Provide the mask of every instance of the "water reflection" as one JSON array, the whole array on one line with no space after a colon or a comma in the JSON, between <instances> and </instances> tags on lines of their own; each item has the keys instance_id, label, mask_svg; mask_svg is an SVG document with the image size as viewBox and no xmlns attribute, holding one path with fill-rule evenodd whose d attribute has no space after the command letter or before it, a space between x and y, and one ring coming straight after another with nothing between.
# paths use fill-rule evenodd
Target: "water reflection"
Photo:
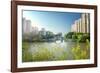
<instances>
[{"instance_id":1,"label":"water reflection","mask_svg":"<svg viewBox=\"0 0 100 73\"><path fill-rule=\"evenodd\" d=\"M55 56L56 57L57 57L63 54L63 52L66 52L67 54L67 58L68 60L72 60L73 59L72 48L72 47L76 47L77 44L74 42L43 42L45 43L41 42L32 42L34 43L30 43L30 45L28 49L27 48L27 52L28 52L33 55L35 55L38 51L43 50L44 50L44 47L48 49L48 50L53 52ZM79 43L81 49L86 49L86 43ZM55 49L55 47L56 47L56 48ZM59 50L59 48L60 48L60 49Z\"/></svg>"}]
</instances>

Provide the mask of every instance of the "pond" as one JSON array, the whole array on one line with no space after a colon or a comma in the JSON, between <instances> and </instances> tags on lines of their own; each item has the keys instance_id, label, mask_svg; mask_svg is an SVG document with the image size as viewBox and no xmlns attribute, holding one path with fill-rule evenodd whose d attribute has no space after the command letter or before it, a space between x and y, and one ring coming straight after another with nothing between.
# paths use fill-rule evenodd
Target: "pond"
<instances>
[{"instance_id":1,"label":"pond","mask_svg":"<svg viewBox=\"0 0 100 73\"><path fill-rule=\"evenodd\" d=\"M85 59L89 58L89 47L87 47L87 44L85 43L78 43L78 44L75 42L71 42L72 41L68 42L30 42L32 43L27 42L23 42L22 48L23 46L22 51L22 61L25 62L31 62L35 61L33 62L38 61L53 61L66 60L70 60L81 59ZM85 56L80 56L83 55ZM86 49L88 48L88 50Z\"/></svg>"}]
</instances>

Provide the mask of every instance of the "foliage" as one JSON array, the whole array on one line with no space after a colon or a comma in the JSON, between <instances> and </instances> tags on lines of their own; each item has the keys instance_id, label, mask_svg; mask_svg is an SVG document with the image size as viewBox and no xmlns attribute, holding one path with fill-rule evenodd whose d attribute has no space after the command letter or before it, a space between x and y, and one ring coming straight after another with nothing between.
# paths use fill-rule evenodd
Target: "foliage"
<instances>
[{"instance_id":1,"label":"foliage","mask_svg":"<svg viewBox=\"0 0 100 73\"><path fill-rule=\"evenodd\" d=\"M22 42L22 49L28 49L30 45L29 42Z\"/></svg>"},{"instance_id":2,"label":"foliage","mask_svg":"<svg viewBox=\"0 0 100 73\"><path fill-rule=\"evenodd\" d=\"M22 62L27 62L32 61L32 55L29 51L28 53L29 43L25 42L23 42L22 45Z\"/></svg>"},{"instance_id":3,"label":"foliage","mask_svg":"<svg viewBox=\"0 0 100 73\"><path fill-rule=\"evenodd\" d=\"M73 34L74 36L74 32L70 32L66 34L65 33L65 37L69 39L73 38L72 37Z\"/></svg>"},{"instance_id":4,"label":"foliage","mask_svg":"<svg viewBox=\"0 0 100 73\"><path fill-rule=\"evenodd\" d=\"M90 49L90 44L88 39L86 39L86 48L82 49L83 48L80 48L79 42L81 38L81 36L78 36L77 45L77 46L72 48L72 53L74 57L72 57L76 60L83 59L87 59L91 56L89 56L90 54L89 47Z\"/></svg>"},{"instance_id":5,"label":"foliage","mask_svg":"<svg viewBox=\"0 0 100 73\"><path fill-rule=\"evenodd\" d=\"M74 40L72 41L77 41L78 40L80 42L86 42L86 40L87 38L90 42L90 34L88 33L78 33L74 32L70 32L66 34L65 35L65 40L70 39Z\"/></svg>"},{"instance_id":6,"label":"foliage","mask_svg":"<svg viewBox=\"0 0 100 73\"><path fill-rule=\"evenodd\" d=\"M33 61L33 59L32 54L27 51L28 50L23 50L22 55L22 62L29 62Z\"/></svg>"}]
</instances>

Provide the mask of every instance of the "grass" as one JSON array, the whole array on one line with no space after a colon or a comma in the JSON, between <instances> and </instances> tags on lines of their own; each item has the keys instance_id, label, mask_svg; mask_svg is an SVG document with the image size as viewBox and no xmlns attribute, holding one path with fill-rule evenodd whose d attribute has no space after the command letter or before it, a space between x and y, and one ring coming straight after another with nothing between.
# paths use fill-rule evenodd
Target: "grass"
<instances>
[{"instance_id":1,"label":"grass","mask_svg":"<svg viewBox=\"0 0 100 73\"><path fill-rule=\"evenodd\" d=\"M51 60L52 56L53 56L52 52L50 52L47 48L43 47L45 48L41 47L41 49L37 49L39 50L33 54L33 61L46 61Z\"/></svg>"},{"instance_id":2,"label":"grass","mask_svg":"<svg viewBox=\"0 0 100 73\"><path fill-rule=\"evenodd\" d=\"M64 49L56 45L54 45L51 49L50 51L46 46L40 45L36 45L38 46L37 51L34 51L34 53L30 53L28 50L29 46L29 43L23 42L23 48L22 52L23 50L22 55L22 61L25 62L39 61L51 61L55 60L53 61L58 60L63 60L67 59L67 54L64 50ZM58 54L59 52L59 56Z\"/></svg>"},{"instance_id":3,"label":"grass","mask_svg":"<svg viewBox=\"0 0 100 73\"><path fill-rule=\"evenodd\" d=\"M38 46L38 51L33 54L33 61L51 61L55 60L53 61L58 60L64 60L67 56L67 54L65 54L64 50L61 49L63 48L59 48L56 46L52 47L50 51L47 47L43 46ZM62 54L58 55L57 53L59 52L60 54L62 52Z\"/></svg>"},{"instance_id":4,"label":"grass","mask_svg":"<svg viewBox=\"0 0 100 73\"><path fill-rule=\"evenodd\" d=\"M22 45L22 62L28 62L33 61L32 56L32 54L28 52L28 51L30 44L27 42L23 42Z\"/></svg>"}]
</instances>

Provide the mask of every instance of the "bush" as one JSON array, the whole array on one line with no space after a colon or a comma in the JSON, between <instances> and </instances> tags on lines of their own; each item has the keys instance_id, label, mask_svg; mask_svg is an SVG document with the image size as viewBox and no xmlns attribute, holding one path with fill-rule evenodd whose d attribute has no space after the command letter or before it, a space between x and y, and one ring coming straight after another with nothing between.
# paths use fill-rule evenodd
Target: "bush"
<instances>
[{"instance_id":1,"label":"bush","mask_svg":"<svg viewBox=\"0 0 100 73\"><path fill-rule=\"evenodd\" d=\"M74 32L70 32L66 34L65 35L66 40L67 39L71 39L72 37L72 35L76 34Z\"/></svg>"},{"instance_id":2,"label":"bush","mask_svg":"<svg viewBox=\"0 0 100 73\"><path fill-rule=\"evenodd\" d=\"M74 40L72 41L77 41L78 40L80 42L86 42L86 40L87 38L90 42L90 34L88 33L81 33L69 32L70 33L65 34L65 40L70 39Z\"/></svg>"}]
</instances>

